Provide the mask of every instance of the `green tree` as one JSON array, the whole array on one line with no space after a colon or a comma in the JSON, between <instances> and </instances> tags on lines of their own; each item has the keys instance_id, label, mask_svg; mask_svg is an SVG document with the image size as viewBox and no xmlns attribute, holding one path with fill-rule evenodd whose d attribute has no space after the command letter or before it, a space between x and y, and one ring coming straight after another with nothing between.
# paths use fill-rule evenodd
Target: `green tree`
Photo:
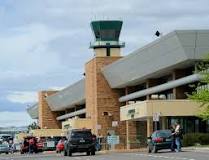
<instances>
[{"instance_id":1,"label":"green tree","mask_svg":"<svg viewBox=\"0 0 209 160\"><path fill-rule=\"evenodd\" d=\"M199 112L197 116L203 119L204 120L209 120L209 54L203 61L199 62L196 66L196 72L200 74L202 76L202 80L200 82L196 87L194 93L193 91L191 95L188 95L190 99L200 103L200 108Z\"/></svg>"},{"instance_id":2,"label":"green tree","mask_svg":"<svg viewBox=\"0 0 209 160\"><path fill-rule=\"evenodd\" d=\"M31 123L33 124L28 125L28 132L31 130L37 129L41 129L40 128L36 122Z\"/></svg>"}]
</instances>

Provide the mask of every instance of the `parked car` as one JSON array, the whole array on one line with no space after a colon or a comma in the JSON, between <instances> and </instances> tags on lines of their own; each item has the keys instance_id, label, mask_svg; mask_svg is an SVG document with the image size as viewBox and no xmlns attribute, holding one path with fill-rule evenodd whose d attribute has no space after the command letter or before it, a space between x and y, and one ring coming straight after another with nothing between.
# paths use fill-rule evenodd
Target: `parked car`
<instances>
[{"instance_id":1,"label":"parked car","mask_svg":"<svg viewBox=\"0 0 209 160\"><path fill-rule=\"evenodd\" d=\"M67 140L64 147L64 156L70 156L73 154L71 153L80 152L86 152L88 156L89 155L95 155L95 147L96 139L94 135L93 136L90 129L73 129L68 133Z\"/></svg>"},{"instance_id":2,"label":"parked car","mask_svg":"<svg viewBox=\"0 0 209 160\"><path fill-rule=\"evenodd\" d=\"M10 152L9 145L7 144L1 143L0 146L0 154L3 153L8 154Z\"/></svg>"},{"instance_id":3,"label":"parked car","mask_svg":"<svg viewBox=\"0 0 209 160\"><path fill-rule=\"evenodd\" d=\"M52 151L56 150L56 147L58 143L60 140L61 139L64 137L60 136L55 136L53 137L41 137L41 138L43 142L44 147L43 148L44 151Z\"/></svg>"},{"instance_id":4,"label":"parked car","mask_svg":"<svg viewBox=\"0 0 209 160\"><path fill-rule=\"evenodd\" d=\"M13 140L13 138L11 134L0 134L0 138L1 140L9 142L9 140Z\"/></svg>"},{"instance_id":5,"label":"parked car","mask_svg":"<svg viewBox=\"0 0 209 160\"><path fill-rule=\"evenodd\" d=\"M151 153L151 152L155 153L159 150L164 149L171 149L172 140L171 135L171 131L169 130L158 130L154 132L153 132L151 136L147 138L149 139L147 140L148 146L148 152Z\"/></svg>"},{"instance_id":6,"label":"parked car","mask_svg":"<svg viewBox=\"0 0 209 160\"><path fill-rule=\"evenodd\" d=\"M21 144L19 143L13 143L12 148L12 152L11 150L12 153L17 152L19 152L21 149Z\"/></svg>"},{"instance_id":7,"label":"parked car","mask_svg":"<svg viewBox=\"0 0 209 160\"><path fill-rule=\"evenodd\" d=\"M43 150L43 142L39 141L38 140L36 137L28 136L29 137L25 137L23 143L21 144L20 153L22 154L30 152L29 151L29 140L32 138L34 138L35 141L34 146L34 152L36 153L44 151Z\"/></svg>"}]
</instances>

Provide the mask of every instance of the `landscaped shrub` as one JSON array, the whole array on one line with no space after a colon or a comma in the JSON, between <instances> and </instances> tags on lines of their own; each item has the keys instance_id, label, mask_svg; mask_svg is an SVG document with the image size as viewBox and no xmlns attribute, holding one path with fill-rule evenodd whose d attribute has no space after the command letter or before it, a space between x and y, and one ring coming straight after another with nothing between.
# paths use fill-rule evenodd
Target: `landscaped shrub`
<instances>
[{"instance_id":1,"label":"landscaped shrub","mask_svg":"<svg viewBox=\"0 0 209 160\"><path fill-rule=\"evenodd\" d=\"M183 141L182 142L183 146L193 146L197 144L205 145L209 144L209 133L187 133L189 134L185 134L183 137Z\"/></svg>"}]
</instances>

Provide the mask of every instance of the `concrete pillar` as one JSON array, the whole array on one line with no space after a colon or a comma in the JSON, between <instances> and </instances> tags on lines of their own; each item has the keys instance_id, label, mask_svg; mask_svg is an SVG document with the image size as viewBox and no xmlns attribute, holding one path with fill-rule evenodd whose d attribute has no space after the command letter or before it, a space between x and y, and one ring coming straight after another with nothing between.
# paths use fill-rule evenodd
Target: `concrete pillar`
<instances>
[{"instance_id":1,"label":"concrete pillar","mask_svg":"<svg viewBox=\"0 0 209 160\"><path fill-rule=\"evenodd\" d=\"M129 134L129 121L126 121L126 149L130 149L130 144L129 141L130 143Z\"/></svg>"},{"instance_id":2,"label":"concrete pillar","mask_svg":"<svg viewBox=\"0 0 209 160\"><path fill-rule=\"evenodd\" d=\"M154 86L158 85L159 81L158 83L158 79L148 79L146 82L146 88L150 88ZM152 99L151 98L151 95L147 95L146 98L148 100Z\"/></svg>"},{"instance_id":3,"label":"concrete pillar","mask_svg":"<svg viewBox=\"0 0 209 160\"><path fill-rule=\"evenodd\" d=\"M167 118L165 117L161 117L162 127L162 129L167 129L167 120L166 122Z\"/></svg>"},{"instance_id":4,"label":"concrete pillar","mask_svg":"<svg viewBox=\"0 0 209 160\"><path fill-rule=\"evenodd\" d=\"M151 135L153 132L153 122L152 117L148 117L147 120L147 137L151 136Z\"/></svg>"},{"instance_id":5,"label":"concrete pillar","mask_svg":"<svg viewBox=\"0 0 209 160\"><path fill-rule=\"evenodd\" d=\"M130 149L130 144L129 141L130 143L129 135L130 137L129 132L129 122L127 119L126 124L126 149ZM128 87L126 87L125 90L125 95L129 94L128 93ZM128 105L128 101L126 101L126 105Z\"/></svg>"},{"instance_id":6,"label":"concrete pillar","mask_svg":"<svg viewBox=\"0 0 209 160\"><path fill-rule=\"evenodd\" d=\"M181 86L179 87L173 88L173 92L175 100L176 99L183 99L187 98L186 94L185 93L187 90L188 89L184 87L186 86ZM173 80L175 80L186 76L186 70L174 70L172 74Z\"/></svg>"}]
</instances>

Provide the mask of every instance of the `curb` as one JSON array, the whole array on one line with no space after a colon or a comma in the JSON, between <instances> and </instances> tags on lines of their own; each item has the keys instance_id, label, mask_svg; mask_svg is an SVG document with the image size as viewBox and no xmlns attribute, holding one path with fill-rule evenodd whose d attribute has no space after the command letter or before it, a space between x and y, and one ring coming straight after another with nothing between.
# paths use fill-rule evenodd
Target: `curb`
<instances>
[{"instance_id":1,"label":"curb","mask_svg":"<svg viewBox=\"0 0 209 160\"><path fill-rule=\"evenodd\" d=\"M184 147L181 149L189 151L204 152L209 152L209 147Z\"/></svg>"}]
</instances>

